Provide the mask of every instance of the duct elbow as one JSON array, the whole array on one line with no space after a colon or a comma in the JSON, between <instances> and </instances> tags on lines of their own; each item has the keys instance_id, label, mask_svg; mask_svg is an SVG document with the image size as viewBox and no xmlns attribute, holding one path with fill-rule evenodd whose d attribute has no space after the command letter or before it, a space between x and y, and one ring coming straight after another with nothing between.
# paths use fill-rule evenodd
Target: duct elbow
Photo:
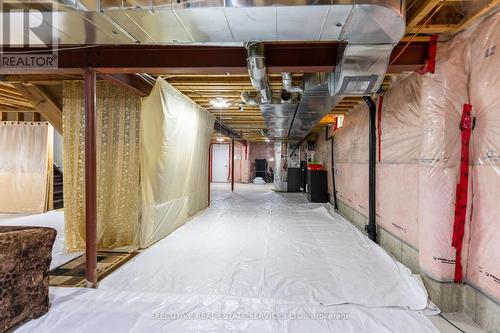
<instances>
[{"instance_id":1,"label":"duct elbow","mask_svg":"<svg viewBox=\"0 0 500 333\"><path fill-rule=\"evenodd\" d=\"M267 74L267 70L265 62L264 45L262 42L249 42L245 45L247 52L247 63L248 71L253 87L260 93L261 103L270 103L272 99L272 95L270 86Z\"/></svg>"}]
</instances>

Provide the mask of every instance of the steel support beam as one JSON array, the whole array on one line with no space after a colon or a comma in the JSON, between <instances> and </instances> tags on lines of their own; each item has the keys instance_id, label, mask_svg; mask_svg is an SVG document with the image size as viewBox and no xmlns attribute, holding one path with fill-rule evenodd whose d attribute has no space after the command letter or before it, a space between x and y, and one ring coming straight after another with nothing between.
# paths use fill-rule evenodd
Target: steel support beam
<instances>
[{"instance_id":1,"label":"steel support beam","mask_svg":"<svg viewBox=\"0 0 500 333\"><path fill-rule=\"evenodd\" d=\"M86 253L86 275L87 287L97 288L97 225L97 195L96 172L96 123L97 119L96 110L96 72L92 69L84 69L84 97L85 119L85 209Z\"/></svg>"},{"instance_id":2,"label":"steel support beam","mask_svg":"<svg viewBox=\"0 0 500 333\"><path fill-rule=\"evenodd\" d=\"M138 73L175 74L247 74L246 51L243 47L223 47L186 45L182 46L164 45L97 45L84 49L66 49L62 48L58 50L58 68L30 68L26 69L14 68L0 68L0 74L81 74L81 67L92 67L103 74ZM339 56L346 45L340 42L309 42L307 43L265 43L266 53L266 62L269 73L294 72L330 72L334 70ZM428 41L411 42L398 59L389 66L388 72L397 73L403 71L414 71L419 69L424 65L427 55ZM26 52L32 50L28 48L4 48L3 52ZM399 54L403 49L405 43L400 43L394 48L393 55Z\"/></svg>"}]
</instances>

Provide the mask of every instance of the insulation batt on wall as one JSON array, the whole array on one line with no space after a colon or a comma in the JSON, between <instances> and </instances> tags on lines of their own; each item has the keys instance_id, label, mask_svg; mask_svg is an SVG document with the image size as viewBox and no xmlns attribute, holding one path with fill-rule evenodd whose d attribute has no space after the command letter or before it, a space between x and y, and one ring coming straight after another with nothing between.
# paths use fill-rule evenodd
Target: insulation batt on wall
<instances>
[{"instance_id":1,"label":"insulation batt on wall","mask_svg":"<svg viewBox=\"0 0 500 333\"><path fill-rule=\"evenodd\" d=\"M381 160L377 165L377 224L419 250L420 269L426 274L439 281L452 281L456 279L455 270L456 249L452 245L457 200L456 191L460 175L468 175L468 195L467 199L461 261L463 267L462 278L494 299L500 300L500 252L497 247L500 242L500 207L498 203L500 191L500 100L497 95L500 90L500 54L497 49L500 44L500 11L445 43L439 43L435 72L421 76L415 73L403 77L392 85L384 97L381 122ZM368 166L368 109L362 103L347 116L343 127L335 131L334 143L335 176L338 199L366 216L367 210ZM462 143L461 126L464 104L472 104L472 124L469 171L460 172Z\"/></svg>"},{"instance_id":2,"label":"insulation batt on wall","mask_svg":"<svg viewBox=\"0 0 500 333\"><path fill-rule=\"evenodd\" d=\"M469 32L459 35L447 43L439 44L438 49L435 73L428 73L423 77L422 98L422 123L423 138L419 169L419 218L419 258L421 269L428 275L440 281L453 281L455 268L455 256L456 250L451 245L454 219L456 186L460 168L460 124L463 105L468 102L467 84L468 76L466 69L465 56L468 47L467 42ZM463 244L462 263L464 267L467 256L468 233L466 233ZM466 218L467 230L469 222Z\"/></svg>"},{"instance_id":3,"label":"insulation batt on wall","mask_svg":"<svg viewBox=\"0 0 500 333\"><path fill-rule=\"evenodd\" d=\"M470 47L470 54L467 58L470 70L469 83L469 95L473 113L476 118L471 144L472 180L470 189L472 193L472 211L470 237L470 245L466 277L468 281L496 299L500 301L500 207L499 203L500 193L500 49L500 11L481 22L469 39Z\"/></svg>"}]
</instances>

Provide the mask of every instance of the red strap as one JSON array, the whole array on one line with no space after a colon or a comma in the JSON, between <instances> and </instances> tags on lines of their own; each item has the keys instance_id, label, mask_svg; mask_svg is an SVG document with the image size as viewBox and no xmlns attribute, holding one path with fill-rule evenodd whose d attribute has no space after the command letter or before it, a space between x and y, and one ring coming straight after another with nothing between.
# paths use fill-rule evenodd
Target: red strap
<instances>
[{"instance_id":1,"label":"red strap","mask_svg":"<svg viewBox=\"0 0 500 333\"><path fill-rule=\"evenodd\" d=\"M462 269L461 256L463 241L467 207L469 174L469 146L472 128L472 121L471 112L472 106L469 104L464 104L460 126L461 134L461 156L459 181L456 187L456 196L454 222L452 240L452 246L456 249L455 272L454 281L458 283L462 281L463 270Z\"/></svg>"},{"instance_id":2,"label":"red strap","mask_svg":"<svg viewBox=\"0 0 500 333\"><path fill-rule=\"evenodd\" d=\"M383 98L383 94L380 94L378 97L378 106L377 121L378 145L378 160L380 163L381 159L381 120L382 114Z\"/></svg>"},{"instance_id":3,"label":"red strap","mask_svg":"<svg viewBox=\"0 0 500 333\"><path fill-rule=\"evenodd\" d=\"M433 34L430 38L426 63L423 68L416 72L420 73L419 74L434 73L435 71L436 64L437 44L438 36Z\"/></svg>"}]
</instances>

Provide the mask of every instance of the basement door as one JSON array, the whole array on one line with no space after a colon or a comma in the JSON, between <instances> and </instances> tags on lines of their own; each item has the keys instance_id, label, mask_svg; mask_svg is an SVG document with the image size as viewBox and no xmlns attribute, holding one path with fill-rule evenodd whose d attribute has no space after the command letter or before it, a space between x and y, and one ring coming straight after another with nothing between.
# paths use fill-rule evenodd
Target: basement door
<instances>
[{"instance_id":1,"label":"basement door","mask_svg":"<svg viewBox=\"0 0 500 333\"><path fill-rule=\"evenodd\" d=\"M229 157L230 149L229 144L213 144L212 147L213 151L212 152L212 182L228 182L229 176Z\"/></svg>"}]
</instances>

